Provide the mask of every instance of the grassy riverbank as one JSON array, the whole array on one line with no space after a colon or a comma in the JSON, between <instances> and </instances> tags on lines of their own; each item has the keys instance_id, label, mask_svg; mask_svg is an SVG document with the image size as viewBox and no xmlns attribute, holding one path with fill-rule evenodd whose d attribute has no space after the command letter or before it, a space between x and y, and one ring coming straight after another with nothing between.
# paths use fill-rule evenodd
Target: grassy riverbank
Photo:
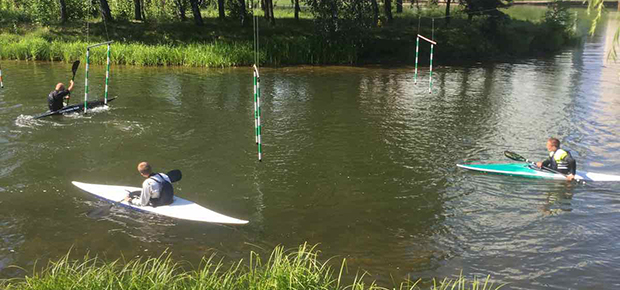
<instances>
[{"instance_id":1,"label":"grassy riverbank","mask_svg":"<svg viewBox=\"0 0 620 290\"><path fill-rule=\"evenodd\" d=\"M305 14L297 21L290 16L291 11L284 8L278 11L276 26L269 25L264 19L260 20L260 43L261 63L268 66L315 64L413 64L415 55L415 40L418 33L439 42L435 49L435 63L445 63L519 57L554 52L577 39L576 34L544 21L534 21L506 18L497 23L486 17L475 17L470 22L466 15L454 10L449 24L443 17L444 7L427 7L418 14L415 8L396 15L390 24L381 24L363 35L361 40L326 39L317 35L313 20ZM205 26L197 27L190 22L143 22L121 21L110 23L97 22L44 26L7 20L0 21L0 59L61 61L68 62L84 58L86 45L109 40L115 40L112 51L112 62L116 64L143 65L172 65L206 67L245 66L253 64L253 29L251 24L242 26L235 21L205 18ZM91 63L105 63L105 48L92 49ZM428 64L430 46L423 42L420 48L420 62ZM419 16L422 16L419 31L418 26Z\"/></svg>"},{"instance_id":2,"label":"grassy riverbank","mask_svg":"<svg viewBox=\"0 0 620 290\"><path fill-rule=\"evenodd\" d=\"M327 263L319 261L318 252L315 248L304 244L294 251L286 251L281 247L276 247L267 259L254 252L250 253L249 260L229 263L213 255L205 258L198 269L188 271L183 264L174 262L167 254L154 258L107 262L97 258L84 257L80 260L70 260L68 255L57 261L50 262L46 268L25 278L0 281L0 286L6 290L29 289L35 290L56 289L214 289L240 290L283 289L338 289L373 290L385 289L369 279L366 274L359 273L351 283L345 283L342 277L347 270L344 259L337 268L333 268ZM457 289L461 290L470 289L482 290L499 289L488 277L483 280L475 279L468 281L462 276L455 279L405 281L389 289ZM421 287L423 283L430 286Z\"/></svg>"}]
</instances>

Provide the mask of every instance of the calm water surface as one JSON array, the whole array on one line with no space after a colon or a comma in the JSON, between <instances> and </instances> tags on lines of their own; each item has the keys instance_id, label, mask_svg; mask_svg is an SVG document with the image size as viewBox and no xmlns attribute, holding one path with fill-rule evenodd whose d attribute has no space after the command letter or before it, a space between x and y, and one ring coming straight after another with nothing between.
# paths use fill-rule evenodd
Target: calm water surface
<instances>
[{"instance_id":1,"label":"calm water surface","mask_svg":"<svg viewBox=\"0 0 620 290\"><path fill-rule=\"evenodd\" d=\"M620 267L620 186L612 183L571 184L478 174L457 169L457 162L504 162L503 150L513 150L533 160L545 157L545 139L557 135L577 159L582 170L620 175L620 65L604 61L618 22L610 21L599 36L589 39L585 46L550 57L519 62L459 67L440 67L434 72L434 93L428 94L428 72L423 70L416 86L413 81L413 69L313 67L262 69L264 161L257 162L253 131L252 73L249 68L203 70L197 69L113 67L110 95L119 97L109 108L84 116L59 117L36 121L28 117L46 110L45 98L56 82L70 78L70 64L2 61L6 87L0 91L0 277L13 277L25 274L9 264L31 269L35 262L56 259L71 249L76 258L89 252L110 258L158 255L169 247L176 259L198 264L201 256L216 252L229 259L247 258L249 251L269 251L276 245L295 247L303 242L318 243L324 257L346 258L352 275L361 268L388 287L392 279L455 276L462 270L466 275L491 276L498 281L509 282L511 289L571 289L616 288L620 283L616 270ZM109 216L91 220L85 213L103 203L72 186L71 181L138 186L142 180L134 167L142 160L150 161L157 170L183 169L184 179L175 186L178 195L228 215L250 220L248 226L234 227L175 220L138 213L114 206ZM94 66L91 73L93 95L102 96L104 68ZM81 70L72 103L84 96Z\"/></svg>"}]
</instances>

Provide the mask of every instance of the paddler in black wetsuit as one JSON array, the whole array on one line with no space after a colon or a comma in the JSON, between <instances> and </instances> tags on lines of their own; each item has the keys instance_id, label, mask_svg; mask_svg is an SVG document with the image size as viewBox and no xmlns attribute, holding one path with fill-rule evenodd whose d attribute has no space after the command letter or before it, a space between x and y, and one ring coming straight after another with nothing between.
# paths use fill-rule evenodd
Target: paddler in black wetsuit
<instances>
[{"instance_id":1,"label":"paddler in black wetsuit","mask_svg":"<svg viewBox=\"0 0 620 290\"><path fill-rule=\"evenodd\" d=\"M548 158L541 162L537 162L536 164L539 168L546 167L560 172L567 175L566 179L571 182L574 178L576 173L576 162L568 151L559 148L560 146L560 141L555 138L549 138L546 144L547 149L550 153Z\"/></svg>"},{"instance_id":2,"label":"paddler in black wetsuit","mask_svg":"<svg viewBox=\"0 0 620 290\"><path fill-rule=\"evenodd\" d=\"M70 85L68 89L65 89L64 83L58 83L54 91L50 92L48 96L48 106L50 111L55 111L59 110L63 108L63 99L70 99L69 95L73 88L74 84L73 80L70 80Z\"/></svg>"}]
</instances>

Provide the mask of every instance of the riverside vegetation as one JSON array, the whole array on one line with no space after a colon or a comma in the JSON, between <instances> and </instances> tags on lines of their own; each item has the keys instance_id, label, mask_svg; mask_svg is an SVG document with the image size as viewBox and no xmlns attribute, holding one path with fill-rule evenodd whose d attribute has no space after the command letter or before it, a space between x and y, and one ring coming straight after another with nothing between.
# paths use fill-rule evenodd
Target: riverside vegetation
<instances>
[{"instance_id":1,"label":"riverside vegetation","mask_svg":"<svg viewBox=\"0 0 620 290\"><path fill-rule=\"evenodd\" d=\"M559 2L550 6L544 16L536 20L523 20L513 16L511 10L487 9L477 13L466 5L460 6L453 5L448 18L444 7L435 4L406 6L392 16L391 10L381 9L379 13L363 1L341 0L342 4L328 9L316 3L329 1L308 1L308 5L297 10L285 1L276 2L272 17L265 17L270 11L256 9L260 30L260 60L263 65L340 64L412 64L415 56L415 38L418 33L439 42L435 52L436 62L444 63L520 57L554 52L578 40L581 33L575 29L575 16ZM113 22L100 17L96 7L83 7L73 3L79 0L65 0L72 13L63 24L55 18L58 8L54 5L59 1L22 1L34 4L17 6L15 0L0 0L0 59L60 61L68 62L84 58L85 47L89 44L110 40L116 41L112 50L112 62L116 64L143 65L172 65L206 67L245 66L253 63L253 27L250 7L242 12L228 0L225 18L219 17L216 1L203 1L200 12L202 25L196 25L190 21L180 21L174 7L160 7L147 0L142 8L143 14L140 21L133 20L131 6L122 6L123 1L110 0ZM91 63L105 63L105 50L94 49L91 55ZM420 56L429 55L429 45L420 45ZM419 61L428 63L428 57L421 57Z\"/></svg>"},{"instance_id":2,"label":"riverside vegetation","mask_svg":"<svg viewBox=\"0 0 620 290\"><path fill-rule=\"evenodd\" d=\"M234 290L293 289L373 290L392 289L406 290L423 289L442 290L446 289L467 290L496 290L504 285L496 285L488 276L484 279L473 278L470 282L461 274L458 278L426 281L419 279L415 281L405 281L390 288L385 288L370 280L367 273L357 273L350 283L345 283L346 263L344 259L337 268L331 268L330 263L318 261L318 252L315 247L304 244L294 251L286 251L280 246L275 248L267 260L263 261L257 252L251 252L248 261L239 261L225 266L225 262L214 255L204 258L197 270L185 270L182 264L174 262L166 252L157 258L137 259L129 261L120 260L109 262L87 256L79 260L69 260L69 254L56 261L52 261L42 270L20 279L0 280L0 286L8 290L29 289L33 290L78 289L92 290L103 289L223 289Z\"/></svg>"}]
</instances>

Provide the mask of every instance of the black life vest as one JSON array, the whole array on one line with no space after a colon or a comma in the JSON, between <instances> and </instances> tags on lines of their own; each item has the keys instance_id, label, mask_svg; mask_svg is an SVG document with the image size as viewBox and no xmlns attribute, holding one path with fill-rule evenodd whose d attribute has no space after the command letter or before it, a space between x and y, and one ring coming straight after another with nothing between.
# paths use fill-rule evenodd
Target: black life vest
<instances>
[{"instance_id":1,"label":"black life vest","mask_svg":"<svg viewBox=\"0 0 620 290\"><path fill-rule=\"evenodd\" d=\"M50 111L56 111L62 109L64 105L63 104L63 97L69 94L65 91L61 91L53 90L48 96L48 106Z\"/></svg>"},{"instance_id":2,"label":"black life vest","mask_svg":"<svg viewBox=\"0 0 620 290\"><path fill-rule=\"evenodd\" d=\"M155 174L159 176L162 181L160 181L154 178L150 178L159 184L161 185L160 193L159 198L150 198L150 204L154 207L172 204L174 195L173 191L173 187L171 183L167 181L164 177L159 174L157 174Z\"/></svg>"},{"instance_id":3,"label":"black life vest","mask_svg":"<svg viewBox=\"0 0 620 290\"><path fill-rule=\"evenodd\" d=\"M550 152L550 168L561 172L565 174L567 174L570 170L569 166L570 166L568 159L572 159L570 152L566 151L562 149L557 149L556 151L552 152Z\"/></svg>"}]
</instances>

